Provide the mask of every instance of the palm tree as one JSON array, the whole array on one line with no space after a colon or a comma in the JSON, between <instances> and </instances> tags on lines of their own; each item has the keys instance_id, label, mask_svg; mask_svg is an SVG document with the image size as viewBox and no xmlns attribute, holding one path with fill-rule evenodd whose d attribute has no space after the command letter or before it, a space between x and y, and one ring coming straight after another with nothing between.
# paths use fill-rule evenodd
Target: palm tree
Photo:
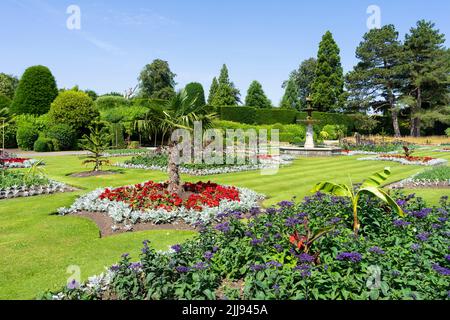
<instances>
[{"instance_id":1,"label":"palm tree","mask_svg":"<svg viewBox=\"0 0 450 320\"><path fill-rule=\"evenodd\" d=\"M175 94L173 98L163 103L162 108L162 112L155 112L155 109L150 110L146 119L147 127L155 126L161 131L171 137L174 131L178 129L184 129L192 132L194 127L194 122L201 122L204 130L212 127L212 121L215 117L215 113L208 113L203 106L197 106L195 98L190 97L188 92L183 89ZM169 155L168 164L169 186L168 185L169 192L178 193L181 191L181 181L179 171L179 166L177 163L177 155L176 142L169 138Z\"/></svg>"},{"instance_id":2,"label":"palm tree","mask_svg":"<svg viewBox=\"0 0 450 320\"><path fill-rule=\"evenodd\" d=\"M110 129L102 123L96 123L90 127L90 131L89 135L85 134L81 142L84 149L91 153L87 156L87 160L83 161L83 164L88 164L93 163L94 165L93 171L98 172L103 165L109 164L109 160L104 158L103 153L108 149L110 145L111 137Z\"/></svg>"},{"instance_id":3,"label":"palm tree","mask_svg":"<svg viewBox=\"0 0 450 320\"><path fill-rule=\"evenodd\" d=\"M391 175L390 168L386 168L383 170L375 173L363 182L363 183L358 190L354 190L353 185L337 184L330 182L320 182L310 191L315 192L319 192L319 191L331 194L337 196L341 196L350 198L352 202L354 223L353 224L355 235L357 235L360 227L358 216L358 202L362 194L366 194L374 196L386 203L400 216L404 216L405 214L398 204L379 186Z\"/></svg>"}]
</instances>

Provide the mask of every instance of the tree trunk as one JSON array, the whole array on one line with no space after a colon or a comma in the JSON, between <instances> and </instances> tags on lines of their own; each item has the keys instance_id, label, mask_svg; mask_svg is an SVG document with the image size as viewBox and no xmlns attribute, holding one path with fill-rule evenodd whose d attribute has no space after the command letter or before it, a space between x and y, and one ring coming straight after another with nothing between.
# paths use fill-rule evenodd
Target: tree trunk
<instances>
[{"instance_id":1,"label":"tree trunk","mask_svg":"<svg viewBox=\"0 0 450 320\"><path fill-rule=\"evenodd\" d=\"M169 159L168 166L169 182L168 191L172 193L176 193L178 194L181 190L181 183L179 171L179 167L176 160L177 158L177 150L173 142L170 142L169 147Z\"/></svg>"},{"instance_id":2,"label":"tree trunk","mask_svg":"<svg viewBox=\"0 0 450 320\"><path fill-rule=\"evenodd\" d=\"M419 109L420 110L422 103L422 98L421 89L420 86L417 90L416 105L411 111L411 132L410 132L412 137L420 137L420 120L416 115L416 111L417 113Z\"/></svg>"},{"instance_id":3,"label":"tree trunk","mask_svg":"<svg viewBox=\"0 0 450 320\"><path fill-rule=\"evenodd\" d=\"M400 138L401 136L401 134L398 119L398 111L394 109L391 110L393 124L394 132L396 138Z\"/></svg>"}]
</instances>

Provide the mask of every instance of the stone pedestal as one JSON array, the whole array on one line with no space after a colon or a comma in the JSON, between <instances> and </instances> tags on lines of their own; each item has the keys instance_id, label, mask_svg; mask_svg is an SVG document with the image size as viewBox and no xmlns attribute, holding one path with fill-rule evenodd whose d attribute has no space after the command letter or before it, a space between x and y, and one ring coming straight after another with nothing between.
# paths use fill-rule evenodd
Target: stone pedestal
<instances>
[{"instance_id":1,"label":"stone pedestal","mask_svg":"<svg viewBox=\"0 0 450 320\"><path fill-rule=\"evenodd\" d=\"M304 147L306 149L313 149L315 148L314 139L314 135L313 126L312 124L308 124L307 126L306 139Z\"/></svg>"}]
</instances>

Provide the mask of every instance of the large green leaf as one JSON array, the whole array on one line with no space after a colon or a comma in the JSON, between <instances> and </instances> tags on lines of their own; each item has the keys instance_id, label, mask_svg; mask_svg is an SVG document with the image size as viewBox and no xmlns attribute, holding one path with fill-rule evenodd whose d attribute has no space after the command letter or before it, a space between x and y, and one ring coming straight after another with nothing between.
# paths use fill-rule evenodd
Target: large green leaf
<instances>
[{"instance_id":1,"label":"large green leaf","mask_svg":"<svg viewBox=\"0 0 450 320\"><path fill-rule=\"evenodd\" d=\"M348 187L344 185L332 183L333 182L320 182L310 191L313 192L322 192L331 194L337 196L352 197L352 194Z\"/></svg>"},{"instance_id":2,"label":"large green leaf","mask_svg":"<svg viewBox=\"0 0 450 320\"><path fill-rule=\"evenodd\" d=\"M384 190L371 186L366 186L368 187L362 188L358 191L359 194L363 193L367 194L372 195L378 198L389 205L396 213L402 217L406 216L405 215L404 211L402 209Z\"/></svg>"},{"instance_id":3,"label":"large green leaf","mask_svg":"<svg viewBox=\"0 0 450 320\"><path fill-rule=\"evenodd\" d=\"M391 173L390 169L391 168L387 167L381 171L377 172L372 175L367 179L364 182L361 186L362 189L368 187L379 187L383 182L387 180Z\"/></svg>"}]
</instances>

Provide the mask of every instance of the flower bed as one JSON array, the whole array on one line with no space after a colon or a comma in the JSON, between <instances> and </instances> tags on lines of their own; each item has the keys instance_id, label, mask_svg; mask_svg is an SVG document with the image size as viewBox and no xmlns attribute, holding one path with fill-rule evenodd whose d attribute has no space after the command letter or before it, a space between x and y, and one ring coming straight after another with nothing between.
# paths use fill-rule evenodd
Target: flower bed
<instances>
[{"instance_id":1,"label":"flower bed","mask_svg":"<svg viewBox=\"0 0 450 320\"><path fill-rule=\"evenodd\" d=\"M210 222L214 220L219 212L227 210L249 210L257 205L264 197L248 189L225 186L221 186L210 182L206 183L200 182L195 184L189 183L184 183L182 196L167 192L167 183L157 183L150 181L145 183L113 189L109 188L99 189L80 198L69 208L60 208L59 213L63 215L80 211L105 212L117 223L126 222L137 223L141 222L164 223L170 223L181 220L189 224L200 222Z\"/></svg>"},{"instance_id":2,"label":"flower bed","mask_svg":"<svg viewBox=\"0 0 450 320\"><path fill-rule=\"evenodd\" d=\"M395 195L396 200L403 208L407 215L401 219L389 211L377 201L364 196L360 199L361 209L361 227L359 236L355 237L352 228L352 206L347 199L317 194L299 203L284 201L265 211L252 210L252 218L243 221L241 212L223 212L221 224L204 227L197 237L183 244L175 245L167 252L157 252L145 241L138 262L133 262L130 255L124 254L120 262L112 266L101 276L91 278L83 284L73 281L60 292L49 292L42 298L53 299L108 299L112 297L122 300L131 299L154 300L219 299L335 300L410 300L414 299L437 300L449 299L450 276L450 225L449 218L450 204L442 197L439 209L427 207L423 200L412 196Z\"/></svg>"},{"instance_id":3,"label":"flower bed","mask_svg":"<svg viewBox=\"0 0 450 320\"><path fill-rule=\"evenodd\" d=\"M0 167L7 168L29 168L33 166L34 164L38 162L38 161L34 159L22 158L3 158L1 159L0 160Z\"/></svg>"},{"instance_id":4,"label":"flower bed","mask_svg":"<svg viewBox=\"0 0 450 320\"><path fill-rule=\"evenodd\" d=\"M258 164L216 164L212 165L208 164L182 164L179 169L181 173L197 176L231 173L236 172L260 170L276 168L283 165L287 165L291 164L294 158L288 155L273 156L269 155L265 155L263 156L257 156ZM123 163L116 163L115 166L123 168L128 168L150 170L167 171L167 156L163 155L149 155L147 156L139 156Z\"/></svg>"},{"instance_id":5,"label":"flower bed","mask_svg":"<svg viewBox=\"0 0 450 320\"><path fill-rule=\"evenodd\" d=\"M450 187L450 167L446 166L439 166L416 174L408 178L390 185L389 187L393 189L408 188L412 189L417 188L446 188Z\"/></svg>"},{"instance_id":6,"label":"flower bed","mask_svg":"<svg viewBox=\"0 0 450 320\"><path fill-rule=\"evenodd\" d=\"M382 161L391 161L398 162L404 165L413 165L432 166L444 164L448 161L444 159L440 159L429 157L424 157L408 156L396 154L382 154L374 157L361 158L357 160L364 161L369 161L373 160Z\"/></svg>"},{"instance_id":7,"label":"flower bed","mask_svg":"<svg viewBox=\"0 0 450 320\"><path fill-rule=\"evenodd\" d=\"M20 172L5 171L0 174L0 199L9 199L21 197L26 197L56 193L70 191L73 190L65 184L52 180L40 175L26 175Z\"/></svg>"}]
</instances>

